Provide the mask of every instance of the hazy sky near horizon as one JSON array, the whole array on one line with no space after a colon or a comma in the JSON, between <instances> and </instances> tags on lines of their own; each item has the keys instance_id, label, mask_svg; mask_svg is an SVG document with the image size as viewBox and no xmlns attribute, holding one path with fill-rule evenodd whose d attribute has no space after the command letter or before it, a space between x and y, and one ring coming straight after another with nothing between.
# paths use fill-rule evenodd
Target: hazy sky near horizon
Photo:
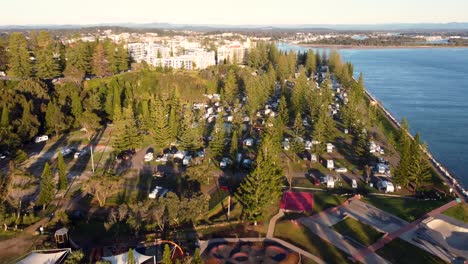
<instances>
[{"instance_id":1,"label":"hazy sky near horizon","mask_svg":"<svg viewBox=\"0 0 468 264\"><path fill-rule=\"evenodd\" d=\"M269 25L288 24L364 24L397 23L423 23L468 22L468 0L320 0L238 0L234 1L212 0L72 0L0 0L1 15L0 20L0 25L49 24L75 24L120 23L129 22L138 23L161 22L185 24L234 24L238 25L255 24Z\"/></svg>"}]
</instances>

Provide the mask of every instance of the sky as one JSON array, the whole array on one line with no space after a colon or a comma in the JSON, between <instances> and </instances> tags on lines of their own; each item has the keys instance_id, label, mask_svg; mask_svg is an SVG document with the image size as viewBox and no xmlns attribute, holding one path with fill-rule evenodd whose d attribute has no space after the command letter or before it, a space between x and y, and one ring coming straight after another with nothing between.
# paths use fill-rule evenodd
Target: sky
<instances>
[{"instance_id":1,"label":"sky","mask_svg":"<svg viewBox=\"0 0 468 264\"><path fill-rule=\"evenodd\" d=\"M55 24L86 24L109 23L154 23L152 22L183 24L266 25L274 25L287 24L291 25L308 24L372 24L395 23L429 23L468 22L468 0L315 0L169 0L0 0L0 25Z\"/></svg>"}]
</instances>

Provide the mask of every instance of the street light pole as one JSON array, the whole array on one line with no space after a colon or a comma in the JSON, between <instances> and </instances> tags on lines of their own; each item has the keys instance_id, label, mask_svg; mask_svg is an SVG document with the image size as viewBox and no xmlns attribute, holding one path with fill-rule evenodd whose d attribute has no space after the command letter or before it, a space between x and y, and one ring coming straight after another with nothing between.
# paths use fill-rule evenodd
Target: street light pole
<instances>
[{"instance_id":1,"label":"street light pole","mask_svg":"<svg viewBox=\"0 0 468 264\"><path fill-rule=\"evenodd\" d=\"M231 196L229 193L228 200L228 210L227 215L229 221L230 216L230 212L231 202Z\"/></svg>"},{"instance_id":2,"label":"street light pole","mask_svg":"<svg viewBox=\"0 0 468 264\"><path fill-rule=\"evenodd\" d=\"M94 160L93 151L93 147L91 142L90 151L91 156L92 170L93 174L95 173Z\"/></svg>"}]
</instances>

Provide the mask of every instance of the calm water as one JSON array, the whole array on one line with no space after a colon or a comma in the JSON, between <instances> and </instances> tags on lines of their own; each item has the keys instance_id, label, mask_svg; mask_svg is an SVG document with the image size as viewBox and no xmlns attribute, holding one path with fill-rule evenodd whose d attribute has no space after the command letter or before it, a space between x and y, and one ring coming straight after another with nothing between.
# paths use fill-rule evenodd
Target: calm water
<instances>
[{"instance_id":1,"label":"calm water","mask_svg":"<svg viewBox=\"0 0 468 264\"><path fill-rule=\"evenodd\" d=\"M423 141L427 142L432 153L445 166L462 182L464 186L468 188L468 49L448 49L361 49L357 50L349 49L340 51L344 60L351 61L354 65L355 73L363 72L366 87L399 120L405 116L408 120L411 131L420 133ZM281 44L280 49L305 49L298 47Z\"/></svg>"}]
</instances>

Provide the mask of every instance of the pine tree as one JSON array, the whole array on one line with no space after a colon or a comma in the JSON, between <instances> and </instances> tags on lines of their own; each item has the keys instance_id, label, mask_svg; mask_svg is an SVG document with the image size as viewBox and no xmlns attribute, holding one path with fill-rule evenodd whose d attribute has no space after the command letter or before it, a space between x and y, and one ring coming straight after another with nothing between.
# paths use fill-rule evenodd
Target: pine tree
<instances>
[{"instance_id":1,"label":"pine tree","mask_svg":"<svg viewBox=\"0 0 468 264\"><path fill-rule=\"evenodd\" d=\"M306 56L306 61L305 68L308 76L313 76L316 71L317 65L316 57L314 53L313 49L309 49Z\"/></svg>"},{"instance_id":2,"label":"pine tree","mask_svg":"<svg viewBox=\"0 0 468 264\"><path fill-rule=\"evenodd\" d=\"M289 114L287 102L285 96L281 96L280 102L278 108L279 115L284 123L285 124L287 125L289 122Z\"/></svg>"},{"instance_id":3,"label":"pine tree","mask_svg":"<svg viewBox=\"0 0 468 264\"><path fill-rule=\"evenodd\" d=\"M129 248L128 254L127 257L127 264L136 264L135 257L133 252L134 252L132 248Z\"/></svg>"},{"instance_id":4,"label":"pine tree","mask_svg":"<svg viewBox=\"0 0 468 264\"><path fill-rule=\"evenodd\" d=\"M198 248L196 248L193 256L192 261L191 263L194 264L203 264L203 262L200 255L200 249Z\"/></svg>"},{"instance_id":5,"label":"pine tree","mask_svg":"<svg viewBox=\"0 0 468 264\"><path fill-rule=\"evenodd\" d=\"M222 115L218 115L213 130L211 134L211 140L209 145L211 154L213 158L218 158L224 153L225 147L226 134L225 132L224 121L222 117Z\"/></svg>"},{"instance_id":6,"label":"pine tree","mask_svg":"<svg viewBox=\"0 0 468 264\"><path fill-rule=\"evenodd\" d=\"M79 92L73 92L71 98L71 112L73 115L75 119L75 127L77 126L83 112L82 101L78 93Z\"/></svg>"},{"instance_id":7,"label":"pine tree","mask_svg":"<svg viewBox=\"0 0 468 264\"><path fill-rule=\"evenodd\" d=\"M83 71L86 75L87 74L91 72L91 54L90 50L89 43L81 41L79 41L75 42L73 47L69 47L67 50L67 63L66 68L70 68L70 66L72 66L79 70Z\"/></svg>"},{"instance_id":8,"label":"pine tree","mask_svg":"<svg viewBox=\"0 0 468 264\"><path fill-rule=\"evenodd\" d=\"M51 45L46 47L42 48L37 52L37 56L35 65L36 71L35 76L44 79L51 79L56 77L60 75L60 66L58 62L54 57L54 56Z\"/></svg>"},{"instance_id":9,"label":"pine tree","mask_svg":"<svg viewBox=\"0 0 468 264\"><path fill-rule=\"evenodd\" d=\"M294 121L293 128L293 136L297 138L303 138L305 132L302 119L300 113L297 113Z\"/></svg>"},{"instance_id":10,"label":"pine tree","mask_svg":"<svg viewBox=\"0 0 468 264\"><path fill-rule=\"evenodd\" d=\"M172 257L170 248L168 244L165 244L162 259L161 264L172 264Z\"/></svg>"},{"instance_id":11,"label":"pine tree","mask_svg":"<svg viewBox=\"0 0 468 264\"><path fill-rule=\"evenodd\" d=\"M22 108L22 115L18 129L18 134L21 138L26 139L28 140L32 138L38 133L38 129L40 125L37 116L33 115L31 111L31 106L32 102L25 100L21 102Z\"/></svg>"},{"instance_id":12,"label":"pine tree","mask_svg":"<svg viewBox=\"0 0 468 264\"><path fill-rule=\"evenodd\" d=\"M7 128L10 124L9 116L9 112L7 107L6 104L3 104L2 111L0 119L0 126L3 127Z\"/></svg>"},{"instance_id":13,"label":"pine tree","mask_svg":"<svg viewBox=\"0 0 468 264\"><path fill-rule=\"evenodd\" d=\"M233 129L233 131L231 139L230 150L229 152L232 160L236 160L237 159L238 149L238 142L239 138L238 137L238 133L239 133L237 129Z\"/></svg>"},{"instance_id":14,"label":"pine tree","mask_svg":"<svg viewBox=\"0 0 468 264\"><path fill-rule=\"evenodd\" d=\"M48 163L45 163L44 169L41 177L40 190L37 200L37 204L43 206L43 210L44 210L46 205L50 203L53 199L55 194L55 183L54 181L52 172Z\"/></svg>"},{"instance_id":15,"label":"pine tree","mask_svg":"<svg viewBox=\"0 0 468 264\"><path fill-rule=\"evenodd\" d=\"M101 77L109 75L111 71L109 67L109 62L106 54L105 49L102 43L98 43L95 48L92 59L92 65L93 73L97 76Z\"/></svg>"},{"instance_id":16,"label":"pine tree","mask_svg":"<svg viewBox=\"0 0 468 264\"><path fill-rule=\"evenodd\" d=\"M123 44L122 44L118 46L117 56L118 64L118 69L120 72L127 71L129 68L129 56L128 51L124 46Z\"/></svg>"},{"instance_id":17,"label":"pine tree","mask_svg":"<svg viewBox=\"0 0 468 264\"><path fill-rule=\"evenodd\" d=\"M125 125L126 139L128 143L128 149L136 149L140 146L141 142L141 136L139 132L139 130L136 123L136 119L133 110L132 106L131 105L123 110L123 117L125 121Z\"/></svg>"},{"instance_id":18,"label":"pine tree","mask_svg":"<svg viewBox=\"0 0 468 264\"><path fill-rule=\"evenodd\" d=\"M68 184L67 176L66 165L64 161L63 156L61 152L58 152L57 165L58 172L59 176L59 185L58 183L59 190L64 190L67 188Z\"/></svg>"},{"instance_id":19,"label":"pine tree","mask_svg":"<svg viewBox=\"0 0 468 264\"><path fill-rule=\"evenodd\" d=\"M228 73L228 74L224 83L223 92L224 90L224 97L225 101L229 103L231 105L238 94L238 86L234 70L231 69Z\"/></svg>"},{"instance_id":20,"label":"pine tree","mask_svg":"<svg viewBox=\"0 0 468 264\"><path fill-rule=\"evenodd\" d=\"M47 131L50 132L55 132L56 135L67 127L66 120L65 116L61 110L59 105L51 100L47 106L46 114L45 118Z\"/></svg>"},{"instance_id":21,"label":"pine tree","mask_svg":"<svg viewBox=\"0 0 468 264\"><path fill-rule=\"evenodd\" d=\"M192 110L189 108L185 109L183 118L181 121L178 138L180 142L180 146L185 150L195 150L202 146L201 138L201 134L200 127L195 123Z\"/></svg>"},{"instance_id":22,"label":"pine tree","mask_svg":"<svg viewBox=\"0 0 468 264\"><path fill-rule=\"evenodd\" d=\"M399 184L406 187L410 185L410 180L408 176L408 172L410 168L411 164L411 140L407 133L408 126L406 120L407 119L403 119L401 128L400 128L398 140L398 150L400 154L400 161L395 170L395 181Z\"/></svg>"},{"instance_id":23,"label":"pine tree","mask_svg":"<svg viewBox=\"0 0 468 264\"><path fill-rule=\"evenodd\" d=\"M294 86L291 97L291 105L294 116L298 114L302 114L304 112L305 104L305 95L304 97L307 87L307 78L304 69L302 68L299 73L299 75Z\"/></svg>"},{"instance_id":24,"label":"pine tree","mask_svg":"<svg viewBox=\"0 0 468 264\"><path fill-rule=\"evenodd\" d=\"M17 33L15 32L11 34L9 39L8 54L9 59L8 64L9 69L8 74L13 77L26 78L32 76L32 66L28 49L28 45L27 41L25 37L22 33Z\"/></svg>"},{"instance_id":25,"label":"pine tree","mask_svg":"<svg viewBox=\"0 0 468 264\"><path fill-rule=\"evenodd\" d=\"M324 144L326 139L325 135L326 131L326 123L325 125L326 114L324 111L320 111L318 118L314 124L313 132L313 136L312 136L314 140L319 142L319 144L315 145L315 150L319 155L323 153L324 149Z\"/></svg>"},{"instance_id":26,"label":"pine tree","mask_svg":"<svg viewBox=\"0 0 468 264\"><path fill-rule=\"evenodd\" d=\"M248 175L243 181L235 194L237 199L242 205L244 215L249 221L254 221L255 225L265 212L269 205L270 205L279 198L282 192L282 182L283 178L281 169L277 162L277 156L272 154L272 150L274 147L269 136L265 136L263 140L256 161L256 166L253 172Z\"/></svg>"},{"instance_id":27,"label":"pine tree","mask_svg":"<svg viewBox=\"0 0 468 264\"><path fill-rule=\"evenodd\" d=\"M177 114L177 109L176 111L177 103L175 102L173 102L170 106L168 122L168 125L170 133L169 132L171 142L175 142L177 137L179 126L178 124L179 122Z\"/></svg>"},{"instance_id":28,"label":"pine tree","mask_svg":"<svg viewBox=\"0 0 468 264\"><path fill-rule=\"evenodd\" d=\"M150 105L150 124L149 131L154 143L156 148L161 149L169 145L170 141L170 132L168 124L168 121L166 116L167 112L160 98L151 100Z\"/></svg>"}]
</instances>

